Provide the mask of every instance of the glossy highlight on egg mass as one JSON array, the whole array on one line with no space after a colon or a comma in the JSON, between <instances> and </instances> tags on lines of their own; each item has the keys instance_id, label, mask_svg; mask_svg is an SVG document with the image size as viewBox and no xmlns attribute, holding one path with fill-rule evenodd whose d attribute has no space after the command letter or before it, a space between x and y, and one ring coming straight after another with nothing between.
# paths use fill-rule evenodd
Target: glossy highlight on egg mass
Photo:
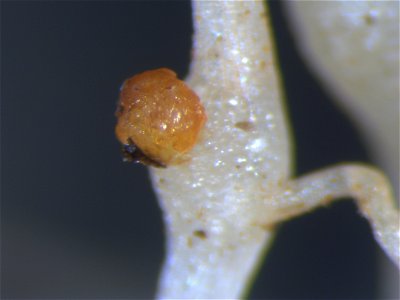
<instances>
[{"instance_id":1,"label":"glossy highlight on egg mass","mask_svg":"<svg viewBox=\"0 0 400 300\"><path fill-rule=\"evenodd\" d=\"M139 162L157 167L165 167L187 161L187 154L195 145L207 119L204 108L195 92L188 87L184 82L178 79L175 72L166 68L162 68L141 73L126 80L121 88L116 114L117 120L115 131L117 138L122 145L122 150L125 161Z\"/></svg>"}]
</instances>

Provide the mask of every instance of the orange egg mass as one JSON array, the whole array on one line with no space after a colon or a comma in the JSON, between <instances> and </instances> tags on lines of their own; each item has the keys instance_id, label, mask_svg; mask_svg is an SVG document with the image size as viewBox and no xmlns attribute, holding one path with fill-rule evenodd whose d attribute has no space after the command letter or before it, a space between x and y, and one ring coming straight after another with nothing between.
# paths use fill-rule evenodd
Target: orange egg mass
<instances>
[{"instance_id":1,"label":"orange egg mass","mask_svg":"<svg viewBox=\"0 0 400 300\"><path fill-rule=\"evenodd\" d=\"M178 79L173 71L165 68L147 71L127 79L122 86L116 115L118 119L115 131L118 139L123 145L124 160L134 161L161 167L182 162L185 154L193 148L196 143L199 134L207 119L204 108L200 102L199 97L182 81Z\"/></svg>"}]
</instances>

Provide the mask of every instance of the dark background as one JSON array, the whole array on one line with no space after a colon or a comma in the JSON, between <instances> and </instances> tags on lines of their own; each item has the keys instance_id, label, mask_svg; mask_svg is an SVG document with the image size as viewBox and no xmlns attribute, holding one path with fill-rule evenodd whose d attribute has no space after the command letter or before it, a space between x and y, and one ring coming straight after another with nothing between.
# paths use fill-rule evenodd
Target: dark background
<instances>
[{"instance_id":1,"label":"dark background","mask_svg":"<svg viewBox=\"0 0 400 300\"><path fill-rule=\"evenodd\" d=\"M190 55L192 29L190 4L186 2L82 2L19 2L3 1L1 7L1 298L150 298L154 296L158 273L163 257L163 230L160 211L150 185L146 167L122 163L118 145L113 134L115 106L120 85L125 78L143 70L161 67L173 68L182 77L187 74ZM343 201L280 226L276 240L249 295L251 299L370 299L399 298L397 291L385 291L378 297L379 258L393 276L397 276L396 268L384 255L373 239L368 223L360 217L351 201ZM331 164L344 161L369 161L368 155L355 129L349 121L333 104L329 96L304 66L294 46L279 2L273 1L271 9L290 116L296 140L297 175Z\"/></svg>"}]
</instances>

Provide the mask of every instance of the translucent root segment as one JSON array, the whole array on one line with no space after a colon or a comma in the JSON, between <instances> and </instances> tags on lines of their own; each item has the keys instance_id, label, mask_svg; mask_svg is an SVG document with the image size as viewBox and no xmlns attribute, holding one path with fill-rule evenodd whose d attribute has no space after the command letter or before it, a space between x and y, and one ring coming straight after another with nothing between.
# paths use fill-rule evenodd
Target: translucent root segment
<instances>
[{"instance_id":1,"label":"translucent root segment","mask_svg":"<svg viewBox=\"0 0 400 300\"><path fill-rule=\"evenodd\" d=\"M389 182L383 173L371 167L358 164L345 164L321 170L299 178L290 182L285 188L282 194L275 199L273 204L276 210L276 215L279 220L285 220L330 203L341 198L350 197L354 199L360 211L368 220L372 228L375 238L387 254L397 265L400 269L400 216L398 208L396 208L393 193Z\"/></svg>"}]
</instances>

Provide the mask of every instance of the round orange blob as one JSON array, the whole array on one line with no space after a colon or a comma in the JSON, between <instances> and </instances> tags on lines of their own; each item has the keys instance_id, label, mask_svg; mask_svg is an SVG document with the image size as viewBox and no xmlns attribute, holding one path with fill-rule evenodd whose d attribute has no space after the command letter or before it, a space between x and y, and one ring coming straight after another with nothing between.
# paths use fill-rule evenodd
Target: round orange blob
<instances>
[{"instance_id":1,"label":"round orange blob","mask_svg":"<svg viewBox=\"0 0 400 300\"><path fill-rule=\"evenodd\" d=\"M204 109L197 95L182 81L178 79L173 71L165 68L161 68L136 75L126 80L121 88L120 97L116 114L118 121L115 129L117 138L124 146L124 155L127 160L162 166L180 163L185 154L195 146L200 131L204 125L207 118Z\"/></svg>"}]
</instances>

